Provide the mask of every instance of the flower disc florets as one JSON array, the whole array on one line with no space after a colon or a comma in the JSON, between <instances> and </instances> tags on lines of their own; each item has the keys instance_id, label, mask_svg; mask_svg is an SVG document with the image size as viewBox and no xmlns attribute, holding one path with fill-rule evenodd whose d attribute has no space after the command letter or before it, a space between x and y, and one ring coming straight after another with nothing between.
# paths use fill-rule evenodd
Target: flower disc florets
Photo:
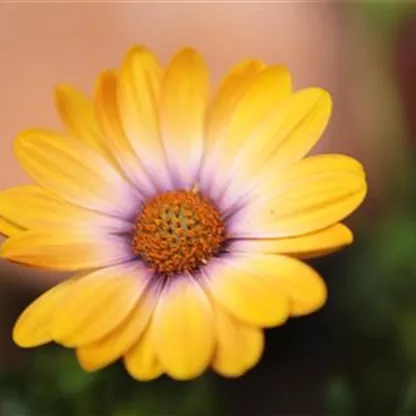
<instances>
[{"instance_id":1,"label":"flower disc florets","mask_svg":"<svg viewBox=\"0 0 416 416\"><path fill-rule=\"evenodd\" d=\"M225 228L219 212L215 206L200 194L192 191L179 190L162 193L147 201L136 219L134 236L132 242L133 251L151 266L156 272L169 275L190 271L195 271L211 257L219 252L225 239Z\"/></svg>"}]
</instances>

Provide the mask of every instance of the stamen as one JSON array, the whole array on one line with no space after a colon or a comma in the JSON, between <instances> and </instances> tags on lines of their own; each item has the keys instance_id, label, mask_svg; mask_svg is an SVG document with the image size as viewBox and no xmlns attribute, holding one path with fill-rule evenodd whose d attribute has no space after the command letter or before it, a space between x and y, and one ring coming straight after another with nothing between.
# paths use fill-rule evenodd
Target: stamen
<instances>
[{"instance_id":1,"label":"stamen","mask_svg":"<svg viewBox=\"0 0 416 416\"><path fill-rule=\"evenodd\" d=\"M191 191L180 190L162 193L147 201L136 219L134 236L132 242L132 247L135 254L140 257L157 272L168 275L189 271L195 271L211 257L219 252L225 239L226 230L218 209L199 193L195 186Z\"/></svg>"}]
</instances>

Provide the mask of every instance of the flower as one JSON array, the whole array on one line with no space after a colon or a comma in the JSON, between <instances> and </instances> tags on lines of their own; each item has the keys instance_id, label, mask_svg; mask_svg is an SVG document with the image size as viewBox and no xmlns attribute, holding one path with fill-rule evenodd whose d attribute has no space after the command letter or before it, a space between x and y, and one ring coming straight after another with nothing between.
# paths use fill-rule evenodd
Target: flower
<instances>
[{"instance_id":1,"label":"flower","mask_svg":"<svg viewBox=\"0 0 416 416\"><path fill-rule=\"evenodd\" d=\"M210 366L219 374L230 377L242 375L259 361L264 346L263 329L282 325L290 317L306 315L320 308L327 298L325 283L302 259L327 254L352 242L352 232L339 222L357 208L367 192L363 167L354 159L339 154L304 157L316 143L327 125L331 110L331 96L319 87L293 91L289 71L283 66L267 66L259 60L246 60L231 68L212 99L208 100L208 72L202 59L194 49L185 48L178 51L165 71L154 56L146 47L133 47L127 54L119 71L105 71L98 79L93 101L68 85L56 90L56 105L67 133L35 128L18 135L14 148L21 164L37 184L10 189L0 193L1 230L8 238L1 247L1 256L11 261L52 270L75 272L75 276L60 283L42 295L23 312L14 327L13 338L20 347L35 347L52 341L75 350L80 364L87 372L100 369L122 357L127 371L138 380L152 380L163 373L180 380L195 378Z\"/></svg>"}]
</instances>

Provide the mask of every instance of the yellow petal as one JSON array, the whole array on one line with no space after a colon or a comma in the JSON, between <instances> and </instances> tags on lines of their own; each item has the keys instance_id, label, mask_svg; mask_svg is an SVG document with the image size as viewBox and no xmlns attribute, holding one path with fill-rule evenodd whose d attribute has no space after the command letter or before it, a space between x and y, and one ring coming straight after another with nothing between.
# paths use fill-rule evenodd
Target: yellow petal
<instances>
[{"instance_id":1,"label":"yellow petal","mask_svg":"<svg viewBox=\"0 0 416 416\"><path fill-rule=\"evenodd\" d=\"M153 332L153 341L157 356L160 361L165 372L173 378L181 380L191 379L200 375L207 367L212 357L214 344L213 313L210 303L200 286L189 276L181 276L168 281L160 298L155 312Z\"/></svg>"},{"instance_id":2,"label":"yellow petal","mask_svg":"<svg viewBox=\"0 0 416 416\"><path fill-rule=\"evenodd\" d=\"M221 137L217 139L216 146L209 150L205 160L204 172L208 174L213 184L212 198L218 198L227 185L227 180L232 176L230 168L236 159L249 143L254 143L261 148L264 142L270 139L266 134L262 135L258 134L259 127L269 123L270 119L275 118L280 105L292 94L291 76L284 66L272 66L266 68L257 76L239 102L228 123L227 127L224 127L221 133Z\"/></svg>"},{"instance_id":3,"label":"yellow petal","mask_svg":"<svg viewBox=\"0 0 416 416\"><path fill-rule=\"evenodd\" d=\"M230 125L225 137L226 143L231 146L230 151L238 150L243 143L250 137L251 132L255 131L258 125L274 113L276 106L292 94L292 86L290 72L283 66L271 66L264 69L254 80L247 91L237 105L230 121Z\"/></svg>"},{"instance_id":4,"label":"yellow petal","mask_svg":"<svg viewBox=\"0 0 416 416\"><path fill-rule=\"evenodd\" d=\"M262 330L257 328L246 325L232 317L219 306L216 306L216 317L215 324L217 344L212 365L215 371L225 377L237 377L242 375L257 364L261 357L264 346L264 335Z\"/></svg>"},{"instance_id":5,"label":"yellow petal","mask_svg":"<svg viewBox=\"0 0 416 416\"><path fill-rule=\"evenodd\" d=\"M83 270L88 269L108 266L132 259L133 255L128 239L124 236L108 235L96 231L86 230L50 229L48 230L30 230L18 234L5 241L0 249L0 256L11 261L52 270L65 271Z\"/></svg>"},{"instance_id":6,"label":"yellow petal","mask_svg":"<svg viewBox=\"0 0 416 416\"><path fill-rule=\"evenodd\" d=\"M124 363L127 370L132 377L140 381L149 381L158 377L163 373L163 369L159 360L158 360L152 338L152 324L147 328L144 332L138 343L124 356Z\"/></svg>"},{"instance_id":7,"label":"yellow petal","mask_svg":"<svg viewBox=\"0 0 416 416\"><path fill-rule=\"evenodd\" d=\"M82 367L86 371L95 371L104 367L116 360L133 347L141 337L146 328L153 313L158 297L161 285L155 286L154 284L143 292L136 305L130 314L122 324L104 338L92 344L78 348L77 353L77 357Z\"/></svg>"},{"instance_id":8,"label":"yellow petal","mask_svg":"<svg viewBox=\"0 0 416 416\"><path fill-rule=\"evenodd\" d=\"M25 229L8 219L2 218L0 216L0 235L2 235L6 237L10 237L16 235Z\"/></svg>"},{"instance_id":9,"label":"yellow petal","mask_svg":"<svg viewBox=\"0 0 416 416\"><path fill-rule=\"evenodd\" d=\"M264 327L274 327L282 324L287 320L289 313L289 300L284 292L277 290L274 278L279 271L271 269L266 273L260 273L257 269L257 258L248 255L230 254L229 257L215 259L211 259L204 271L206 275L205 283L215 299L236 318L250 325Z\"/></svg>"},{"instance_id":10,"label":"yellow petal","mask_svg":"<svg viewBox=\"0 0 416 416\"><path fill-rule=\"evenodd\" d=\"M66 127L71 136L82 141L89 147L93 149L106 159L112 162L114 160L106 145L106 141L98 126L93 107L92 100L82 92L68 85L59 85L55 91L55 103L62 122Z\"/></svg>"},{"instance_id":11,"label":"yellow petal","mask_svg":"<svg viewBox=\"0 0 416 416\"><path fill-rule=\"evenodd\" d=\"M238 240L232 243L229 250L234 252L263 253L288 254L303 259L312 258L318 256L322 256L341 249L347 245L352 243L353 239L353 235L349 228L339 223L313 233L293 237L270 239L246 239Z\"/></svg>"},{"instance_id":12,"label":"yellow petal","mask_svg":"<svg viewBox=\"0 0 416 416\"><path fill-rule=\"evenodd\" d=\"M202 59L197 52L189 48L184 48L174 56L166 72L162 85L160 101L160 120L164 144L168 158L169 167L176 183L181 187L190 188L194 185L196 173L199 167L203 151L204 139L205 117L208 95L208 71Z\"/></svg>"},{"instance_id":13,"label":"yellow petal","mask_svg":"<svg viewBox=\"0 0 416 416\"><path fill-rule=\"evenodd\" d=\"M275 175L270 175L263 183L259 184L254 192L257 196L264 195L272 195L279 192L282 187L288 187L292 184L296 185L300 181L308 179L309 174L327 176L334 174L347 173L359 176L364 178L365 173L363 167L360 162L353 158L342 154L322 154L308 157L286 169L286 170Z\"/></svg>"},{"instance_id":14,"label":"yellow petal","mask_svg":"<svg viewBox=\"0 0 416 416\"><path fill-rule=\"evenodd\" d=\"M156 188L145 171L139 157L134 150L130 142L125 133L120 117L120 112L118 102L119 79L117 75L114 71L106 71L101 74L96 83L95 98L95 110L100 127L107 141L108 146L125 175L137 186L141 193L147 196L151 196L156 190Z\"/></svg>"},{"instance_id":15,"label":"yellow petal","mask_svg":"<svg viewBox=\"0 0 416 416\"><path fill-rule=\"evenodd\" d=\"M36 129L24 132L17 137L15 144L15 150L20 162L29 175L47 190L57 194L67 201L86 208L122 218L130 218L137 214L137 208L140 204L140 198L135 189L131 187L109 163L81 142L68 138L62 137L55 133L49 131Z\"/></svg>"},{"instance_id":16,"label":"yellow petal","mask_svg":"<svg viewBox=\"0 0 416 416\"><path fill-rule=\"evenodd\" d=\"M32 185L13 188L0 192L0 211L2 216L9 221L17 223L20 230L25 229L39 229L68 226L72 226L78 229L95 228L120 232L130 231L133 228L131 222L105 215L71 204L48 192L37 186Z\"/></svg>"},{"instance_id":17,"label":"yellow petal","mask_svg":"<svg viewBox=\"0 0 416 416\"><path fill-rule=\"evenodd\" d=\"M220 138L222 132L226 127L230 121L234 111L240 100L246 92L251 84L260 72L265 68L265 64L258 60L246 60L234 65L224 78L219 88L210 103L208 112L207 141L206 145L209 149L216 140Z\"/></svg>"},{"instance_id":18,"label":"yellow petal","mask_svg":"<svg viewBox=\"0 0 416 416\"><path fill-rule=\"evenodd\" d=\"M309 88L296 92L270 112L269 117L255 127L250 138L235 156L233 163L228 165L229 172L233 172L230 178L227 191L222 202L225 206L231 206L240 196L245 194L256 184L269 180L278 176L283 168L290 165L304 157L320 138L329 120L332 104L330 95L324 90L317 88Z\"/></svg>"},{"instance_id":19,"label":"yellow petal","mask_svg":"<svg viewBox=\"0 0 416 416\"><path fill-rule=\"evenodd\" d=\"M274 171L279 168L281 169L303 158L314 146L320 138L326 127L329 121L332 109L332 98L328 92L320 88L307 88L297 92L291 96L279 111L280 125L275 139L279 144L277 148L273 148L273 151L269 160L270 168Z\"/></svg>"},{"instance_id":20,"label":"yellow petal","mask_svg":"<svg viewBox=\"0 0 416 416\"><path fill-rule=\"evenodd\" d=\"M71 296L71 292L76 279L69 279L61 283L50 289L38 298L25 309L18 319L13 330L13 339L16 344L23 348L29 348L39 346L48 343L52 341L51 324L51 319L59 309L62 304Z\"/></svg>"},{"instance_id":21,"label":"yellow petal","mask_svg":"<svg viewBox=\"0 0 416 416\"><path fill-rule=\"evenodd\" d=\"M266 182L254 190L246 207L233 217L230 232L239 237L243 236L256 238L263 237L288 237L311 233L328 227L342 220L356 209L364 199L367 188L364 174L361 165L355 160L349 157L341 155L321 155L307 158L291 166L279 175L272 177Z\"/></svg>"},{"instance_id":22,"label":"yellow petal","mask_svg":"<svg viewBox=\"0 0 416 416\"><path fill-rule=\"evenodd\" d=\"M271 291L278 291L286 296L290 302L290 315L297 316L309 314L319 309L325 304L327 296L327 291L326 286L319 274L306 264L296 259L287 256L266 254L247 254L246 261L247 266L256 268L258 275L266 276Z\"/></svg>"},{"instance_id":23,"label":"yellow petal","mask_svg":"<svg viewBox=\"0 0 416 416\"><path fill-rule=\"evenodd\" d=\"M61 305L53 319L52 335L54 340L68 347L79 347L93 343L104 337L119 326L128 316L132 311L149 281L149 277L144 268L135 262L131 262L92 272L75 283L70 299Z\"/></svg>"},{"instance_id":24,"label":"yellow petal","mask_svg":"<svg viewBox=\"0 0 416 416\"><path fill-rule=\"evenodd\" d=\"M134 46L127 54L121 67L117 92L122 125L131 146L147 172L156 180L158 185L163 187L169 180L163 143L160 135L157 108L163 73L162 69L157 59L149 50L142 46Z\"/></svg>"}]
</instances>

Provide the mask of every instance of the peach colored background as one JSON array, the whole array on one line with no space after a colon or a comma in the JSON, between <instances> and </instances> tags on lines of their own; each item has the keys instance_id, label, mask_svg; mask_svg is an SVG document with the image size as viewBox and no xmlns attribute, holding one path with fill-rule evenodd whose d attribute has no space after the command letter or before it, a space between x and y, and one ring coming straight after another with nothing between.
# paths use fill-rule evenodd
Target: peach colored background
<instances>
[{"instance_id":1,"label":"peach colored background","mask_svg":"<svg viewBox=\"0 0 416 416\"><path fill-rule=\"evenodd\" d=\"M343 29L338 8L330 4L287 3L275 4L101 4L0 4L0 49L3 53L0 68L0 113L2 139L0 143L1 170L7 174L0 175L0 189L25 182L26 178L17 165L12 153L12 140L17 131L32 125L56 125L57 121L51 99L53 86L61 82L72 83L90 92L96 75L101 69L118 65L125 50L133 43L142 43L152 47L165 63L173 51L183 45L192 45L202 52L212 70L214 82L234 61L252 56L263 58L269 62L283 62L292 69L296 86L315 84L326 87L333 93L336 106L332 129L331 146L338 149L343 138L337 125L344 109L342 62L345 58L340 43Z\"/></svg>"}]
</instances>

